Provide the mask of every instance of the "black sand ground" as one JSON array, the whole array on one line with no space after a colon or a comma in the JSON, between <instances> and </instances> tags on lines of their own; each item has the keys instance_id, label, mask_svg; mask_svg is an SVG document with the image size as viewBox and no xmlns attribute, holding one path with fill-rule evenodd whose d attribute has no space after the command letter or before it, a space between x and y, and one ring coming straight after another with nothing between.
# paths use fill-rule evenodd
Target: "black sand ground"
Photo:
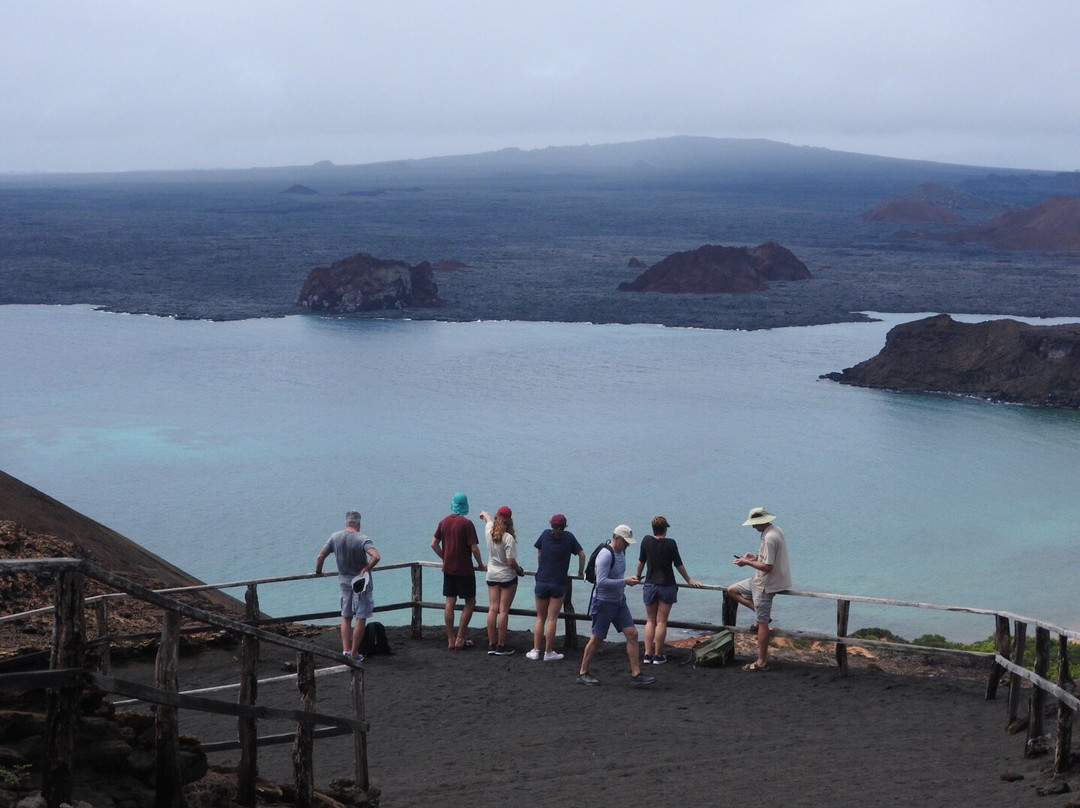
<instances>
[{"instance_id":1,"label":"black sand ground","mask_svg":"<svg viewBox=\"0 0 1080 808\"><path fill-rule=\"evenodd\" d=\"M425 629L423 639L411 639L406 628L391 628L394 655L369 658L365 671L371 781L381 790L383 806L607 806L754 803L777 805L1063 806L1075 795L1037 797L1035 787L1047 785L1051 758L1023 759L1024 736L1005 733L1005 699L985 702L983 677L928 664L919 674L891 674L863 661L843 680L829 664L800 662L780 654L769 672L747 673L738 667L693 670L682 657L646 669L659 680L652 689L631 688L623 644L606 643L592 669L603 685L588 688L575 682L580 650L553 664L525 659L529 637L516 633L514 657L487 656L476 631L477 647L459 652L448 651L441 627ZM181 690L238 680L237 649L209 649L181 659ZM352 775L352 741L346 736L316 742L316 784ZM318 678L319 711L349 713L349 677L344 672ZM235 720L187 716L181 728L207 741L235 738ZM260 775L290 781L290 745L260 749ZM287 707L299 706L294 682L261 684L259 702ZM280 676L293 653L263 646L260 677ZM152 664L127 662L117 675L144 679L151 675ZM336 631L329 628L311 641L335 650L340 646ZM293 727L277 722L260 722L260 733L291 732ZM211 755L211 763L236 765L236 752ZM1011 783L1001 777L1009 771L1024 775Z\"/></svg>"}]
</instances>

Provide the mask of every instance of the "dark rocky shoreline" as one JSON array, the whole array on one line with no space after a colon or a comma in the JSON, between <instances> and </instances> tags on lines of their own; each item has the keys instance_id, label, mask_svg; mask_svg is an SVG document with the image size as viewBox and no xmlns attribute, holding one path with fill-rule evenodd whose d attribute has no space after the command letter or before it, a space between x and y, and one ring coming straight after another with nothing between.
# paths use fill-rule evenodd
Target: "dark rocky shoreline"
<instances>
[{"instance_id":1,"label":"dark rocky shoreline","mask_svg":"<svg viewBox=\"0 0 1080 808\"><path fill-rule=\"evenodd\" d=\"M885 346L878 355L840 372L827 373L822 377L845 384L882 389L950 393L1010 403L1062 408L1080 408L1080 325L1034 326L1008 319L974 323L959 323L944 313L935 316L895 326L888 333Z\"/></svg>"}]
</instances>

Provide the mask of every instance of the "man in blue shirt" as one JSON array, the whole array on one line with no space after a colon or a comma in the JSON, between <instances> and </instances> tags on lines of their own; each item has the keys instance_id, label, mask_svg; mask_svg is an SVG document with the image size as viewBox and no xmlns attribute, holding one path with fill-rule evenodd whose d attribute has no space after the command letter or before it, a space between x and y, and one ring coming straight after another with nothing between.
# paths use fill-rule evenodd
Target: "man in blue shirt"
<instances>
[{"instance_id":1,"label":"man in blue shirt","mask_svg":"<svg viewBox=\"0 0 1080 808\"><path fill-rule=\"evenodd\" d=\"M625 597L625 587L640 583L639 577L625 577L626 568L625 549L635 542L631 528L623 523L614 529L612 538L597 556L595 561L596 581L590 611L593 618L590 638L584 650L577 678L578 683L593 686L599 685L600 681L589 672L589 666L600 644L604 641L611 625L625 635L627 655L629 659L632 685L640 687L653 684L656 679L641 673L637 631Z\"/></svg>"}]
</instances>

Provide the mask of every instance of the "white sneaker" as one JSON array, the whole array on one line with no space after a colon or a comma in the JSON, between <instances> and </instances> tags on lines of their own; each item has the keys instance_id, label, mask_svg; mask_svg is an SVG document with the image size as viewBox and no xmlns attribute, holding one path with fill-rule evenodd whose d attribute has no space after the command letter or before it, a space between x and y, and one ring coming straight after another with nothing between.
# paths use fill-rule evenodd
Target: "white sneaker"
<instances>
[{"instance_id":1,"label":"white sneaker","mask_svg":"<svg viewBox=\"0 0 1080 808\"><path fill-rule=\"evenodd\" d=\"M544 661L549 662L558 661L564 659L564 655L560 653L553 651L544 653Z\"/></svg>"},{"instance_id":2,"label":"white sneaker","mask_svg":"<svg viewBox=\"0 0 1080 808\"><path fill-rule=\"evenodd\" d=\"M539 649L532 649L526 653L526 658L533 660L539 660L541 657L541 653Z\"/></svg>"}]
</instances>

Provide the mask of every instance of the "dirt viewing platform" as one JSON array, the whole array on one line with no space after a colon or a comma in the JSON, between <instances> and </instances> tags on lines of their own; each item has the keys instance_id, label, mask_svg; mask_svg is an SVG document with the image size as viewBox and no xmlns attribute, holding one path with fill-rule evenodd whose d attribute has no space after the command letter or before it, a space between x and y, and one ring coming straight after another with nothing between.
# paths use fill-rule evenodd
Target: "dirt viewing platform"
<instances>
[{"instance_id":1,"label":"dirt viewing platform","mask_svg":"<svg viewBox=\"0 0 1080 808\"><path fill-rule=\"evenodd\" d=\"M371 803L390 806L531 804L619 806L660 801L766 801L792 805L881 805L1076 806L1065 789L1080 788L1078 775L1051 777L1052 754L1025 759L1024 735L1006 732L1005 687L995 701L986 700L987 660L851 648L847 676L839 676L833 644L776 639L767 672L744 672L738 665L698 669L688 665L690 639L673 642L666 665L649 667L657 685L647 689L631 687L623 642L606 641L591 667L602 686L585 688L574 680L589 623L580 622L577 649L565 649L566 659L550 663L526 659L532 635L511 631L512 656L490 656L484 650L482 625L469 629L476 646L458 652L447 649L442 625L423 625L419 639L408 626L387 625L392 654L369 657L362 666ZM183 642L176 666L180 692L238 684L242 673L242 645L224 634ZM263 642L257 665L259 705L286 710L297 707L296 651ZM331 782L353 777L353 740L347 735L314 741L314 791L326 793ZM319 714L351 715L352 686L347 666L319 659L316 689ZM188 806L232 805L220 797L235 778L218 770L236 770L240 752L209 752L210 773L186 788ZM237 718L182 710L179 731L207 744L237 738ZM258 776L281 785L292 781L292 745L284 744L258 749ZM152 685L156 674L151 641L139 655L117 655L111 668L115 678ZM293 625L274 631L321 648L336 658L341 644L337 626ZM113 805L97 779L75 771L75 792L88 787L94 808ZM295 723L259 721L259 735L294 731ZM753 639L737 635L737 662L753 658ZM282 801L281 789L260 786L260 805ZM151 706L136 702L114 708L151 715ZM211 695L235 703L238 686Z\"/></svg>"},{"instance_id":2,"label":"dirt viewing platform","mask_svg":"<svg viewBox=\"0 0 1080 808\"><path fill-rule=\"evenodd\" d=\"M786 594L838 599L838 637L814 639L787 625L774 640L767 671L744 671L738 663L710 669L687 664L697 636L669 633L667 664L646 666L657 681L651 688L632 687L622 637L612 633L589 668L602 685L584 687L575 680L589 628L588 618L560 622L556 647L566 658L551 662L527 659L532 634L510 632L510 657L486 654L481 602L469 628L473 648L448 650L437 596L419 587L421 562L380 565L376 575L413 575L412 601L377 605L374 620L386 624L392 654L371 656L360 666L343 662L337 620L320 614L331 625L312 625L315 616L281 615L282 622L249 619L259 613L256 589L274 582L241 582L247 604L202 586L173 598L152 589L190 585L191 577L142 554L120 574L115 565L132 561L122 537L2 474L7 512L21 519L0 522L0 805L43 806L33 798L57 770L70 779L72 804L103 808L155 806L155 773L168 770L160 725L175 720L176 806L233 806L244 771L257 770L259 804L297 803L294 773L297 726L319 716L338 734L313 740L311 805L455 806L713 804L760 802L783 805L1080 806L1080 755L1055 739L1071 736L1071 710L1064 730L1057 705L1076 702L1067 659L1076 655L1076 633L1052 627L1033 619L998 613L998 656L895 646L847 637L845 596L794 592ZM54 706L75 750L65 769L49 751L46 705ZM752 660L755 644L743 625L736 628L736 662ZM361 750L370 786L364 795L333 785L357 777ZM1021 648L1030 624L1036 653L1009 655L1009 620ZM1045 680L1067 673L1057 696L1029 684L1040 676ZM155 697L182 710L131 700L132 695ZM282 743L254 748L257 737L281 735ZM127 591L136 597L101 600L106 591ZM238 741L252 752L214 748ZM214 698L216 712L196 712ZM324 582L332 598L334 575Z\"/></svg>"},{"instance_id":3,"label":"dirt viewing platform","mask_svg":"<svg viewBox=\"0 0 1080 808\"><path fill-rule=\"evenodd\" d=\"M652 689L631 688L623 642L607 641L592 667L602 686L585 688L575 682L580 649L553 663L525 659L532 638L525 632L512 633L513 657L488 656L475 629L476 646L458 653L447 650L442 625L424 627L422 639L412 639L408 627L389 627L392 655L369 657L364 666L371 778L384 806L624 805L678 802L708 804L761 801L781 805L849 805L1004 806L1069 804L1036 795L1036 788L1049 786L1049 757L1025 760L1023 736L1006 733L1003 700L985 701L986 666L939 658L884 653L853 657L849 677L838 678L831 647L796 649L785 643L774 649L772 669L756 675L736 667L692 669L686 649L673 649L669 663L648 670L659 680ZM236 649L208 648L180 659L182 689L237 680ZM347 736L315 742L315 783L351 777L351 742ZM348 676L344 671L318 679L319 711L345 713L349 706ZM182 731L209 741L234 736L235 720L194 715L182 720ZM290 746L260 749L259 774L282 783L291 779ZM259 701L285 706L297 701L294 681L261 685ZM264 647L259 677L282 676L296 655ZM117 676L153 677L150 664L133 660L116 669ZM312 641L335 651L341 644L335 626L312 635ZM752 642L739 637L738 660L752 659ZM210 763L236 766L236 753L210 756Z\"/></svg>"}]
</instances>

